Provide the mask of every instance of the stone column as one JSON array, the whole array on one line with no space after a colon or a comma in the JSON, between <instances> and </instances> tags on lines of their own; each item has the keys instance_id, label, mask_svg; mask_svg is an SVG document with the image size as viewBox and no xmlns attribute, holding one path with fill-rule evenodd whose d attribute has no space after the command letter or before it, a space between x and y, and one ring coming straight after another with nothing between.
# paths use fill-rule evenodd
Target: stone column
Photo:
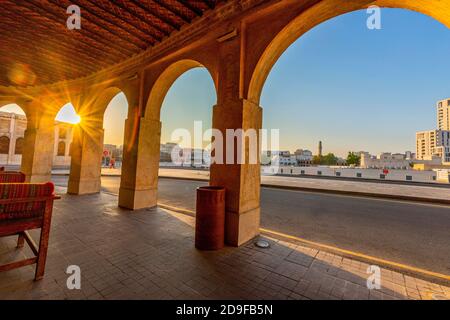
<instances>
[{"instance_id":1,"label":"stone column","mask_svg":"<svg viewBox=\"0 0 450 320\"><path fill-rule=\"evenodd\" d=\"M226 188L226 227L225 234L227 244L235 246L239 246L250 240L259 234L260 220L260 181L259 130L262 125L262 109L257 105L243 98L241 73L243 61L241 49L243 45L241 36L236 36L236 38L228 40L220 44L219 57L218 102L213 111L213 128L218 129L222 132L224 145L224 164L213 164L211 167L210 184L214 186L222 186ZM244 146L245 162L240 164L237 161L237 147L238 141L235 141L235 147L227 146L226 139L227 129L241 129L247 133L249 129L254 129L257 147L252 156L257 158L253 164L249 164L249 144L245 143L245 134L243 140ZM227 153L234 159L234 164L226 163Z\"/></svg>"},{"instance_id":2,"label":"stone column","mask_svg":"<svg viewBox=\"0 0 450 320\"><path fill-rule=\"evenodd\" d=\"M21 170L26 176L26 182L36 183L51 181L51 173L53 158L54 124L54 116L46 113L45 106L37 102L33 102L33 106L28 109L34 111L27 114L27 128L24 135L24 144L22 157Z\"/></svg>"},{"instance_id":3,"label":"stone column","mask_svg":"<svg viewBox=\"0 0 450 320\"><path fill-rule=\"evenodd\" d=\"M245 132L250 129L254 129L258 133L256 137L259 139L259 130L262 125L262 109L258 106L246 100L239 101L215 106L213 112L213 127L220 130L224 137L224 164L212 164L211 169L210 184L214 186L222 186L226 188L226 242L231 245L238 246L253 238L259 234L260 221L260 175L259 154L257 154L257 163L249 164L249 145L245 143L245 135L242 142L245 146L245 162L242 164L237 163L236 158L238 142L236 141L234 148L227 147L226 138L226 129L241 129ZM234 152L234 164L226 164L226 153ZM259 153L259 140L257 151Z\"/></svg>"},{"instance_id":4,"label":"stone column","mask_svg":"<svg viewBox=\"0 0 450 320\"><path fill-rule=\"evenodd\" d=\"M102 127L102 121L90 121L86 119L79 124L74 126L73 139L71 146L71 163L69 180L68 185L68 194L90 194L100 192L101 188L101 163L103 148L104 131Z\"/></svg>"},{"instance_id":5,"label":"stone column","mask_svg":"<svg viewBox=\"0 0 450 320\"><path fill-rule=\"evenodd\" d=\"M8 156L7 160L7 164L14 164L15 144L16 137L15 132L15 124L16 116L14 115L12 115L10 119L11 119L10 125L9 136L10 139Z\"/></svg>"},{"instance_id":6,"label":"stone column","mask_svg":"<svg viewBox=\"0 0 450 320\"><path fill-rule=\"evenodd\" d=\"M121 182L119 194L119 206L128 209L134 210L156 206L157 202L158 171L159 167L160 151L161 121L142 118L134 118L129 116L125 125L125 140L123 158Z\"/></svg>"}]
</instances>

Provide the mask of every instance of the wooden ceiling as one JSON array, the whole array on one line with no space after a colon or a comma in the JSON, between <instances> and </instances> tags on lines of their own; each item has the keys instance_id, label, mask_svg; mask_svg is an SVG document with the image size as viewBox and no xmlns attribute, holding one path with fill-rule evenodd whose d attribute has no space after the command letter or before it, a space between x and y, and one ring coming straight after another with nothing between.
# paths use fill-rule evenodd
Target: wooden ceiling
<instances>
[{"instance_id":1,"label":"wooden ceiling","mask_svg":"<svg viewBox=\"0 0 450 320\"><path fill-rule=\"evenodd\" d=\"M221 0L57 0L0 0L0 11L2 15L0 19L0 86L24 86L49 84L63 80L70 80L89 75L120 62L153 46L184 25L191 23L194 19L203 15L205 11L213 9ZM70 5L78 5L81 11L81 30L69 30L66 23L70 15L65 12Z\"/></svg>"}]
</instances>

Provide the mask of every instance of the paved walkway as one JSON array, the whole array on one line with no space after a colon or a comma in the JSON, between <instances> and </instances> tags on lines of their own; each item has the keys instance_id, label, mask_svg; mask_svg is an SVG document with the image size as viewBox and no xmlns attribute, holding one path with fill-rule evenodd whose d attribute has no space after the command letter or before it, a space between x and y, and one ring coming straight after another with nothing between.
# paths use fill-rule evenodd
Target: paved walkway
<instances>
[{"instance_id":1,"label":"paved walkway","mask_svg":"<svg viewBox=\"0 0 450 320\"><path fill-rule=\"evenodd\" d=\"M66 196L64 188L57 188L63 198L55 203L55 207L45 279L39 282L32 282L34 272L32 266L0 273L0 299L430 299L434 296L450 296L450 288L381 268L381 290L369 290L366 285L368 264L294 243L272 238L266 238L271 244L270 249L258 249L252 242L239 248L228 247L218 252L202 252L194 249L194 219L190 216L157 208L131 212L116 208L117 197L105 193L86 196ZM27 249L15 250L15 237L0 238L0 263L31 254ZM67 276L64 271L70 265L77 265L81 268L82 284L81 290L68 290L66 286Z\"/></svg>"}]
</instances>

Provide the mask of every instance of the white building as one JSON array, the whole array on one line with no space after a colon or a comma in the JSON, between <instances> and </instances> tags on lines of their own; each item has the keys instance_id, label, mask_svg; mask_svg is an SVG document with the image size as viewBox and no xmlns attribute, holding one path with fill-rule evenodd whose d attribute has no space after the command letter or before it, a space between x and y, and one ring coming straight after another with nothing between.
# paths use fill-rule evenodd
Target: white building
<instances>
[{"instance_id":1,"label":"white building","mask_svg":"<svg viewBox=\"0 0 450 320\"><path fill-rule=\"evenodd\" d=\"M277 164L283 166L307 166L311 165L313 157L312 152L308 150L298 149L292 155L290 151L263 151L261 158L261 163L264 165L273 164Z\"/></svg>"},{"instance_id":2,"label":"white building","mask_svg":"<svg viewBox=\"0 0 450 320\"><path fill-rule=\"evenodd\" d=\"M312 152L309 150L298 149L294 152L297 162L297 164L301 166L308 166L312 164L313 156Z\"/></svg>"},{"instance_id":3,"label":"white building","mask_svg":"<svg viewBox=\"0 0 450 320\"><path fill-rule=\"evenodd\" d=\"M0 165L21 165L22 153L27 151L23 150L24 144L24 137L27 126L27 120L25 116L7 112L0 112ZM70 147L73 137L73 125L66 123L55 121L55 133L54 146L53 165L58 166L69 166L71 161L69 153Z\"/></svg>"},{"instance_id":4,"label":"white building","mask_svg":"<svg viewBox=\"0 0 450 320\"><path fill-rule=\"evenodd\" d=\"M56 121L55 122L55 132L54 147L54 151L53 166L70 166L71 161L70 152L70 146L72 142L73 138L73 126L72 124Z\"/></svg>"},{"instance_id":5,"label":"white building","mask_svg":"<svg viewBox=\"0 0 450 320\"><path fill-rule=\"evenodd\" d=\"M290 156L284 155L274 156L274 161L277 161L278 159L278 164L284 166L293 166L297 165L297 159L296 155L288 155Z\"/></svg>"},{"instance_id":6,"label":"white building","mask_svg":"<svg viewBox=\"0 0 450 320\"><path fill-rule=\"evenodd\" d=\"M416 159L416 153L414 153L410 151L406 151L405 154L406 159L408 159L412 160Z\"/></svg>"},{"instance_id":7,"label":"white building","mask_svg":"<svg viewBox=\"0 0 450 320\"><path fill-rule=\"evenodd\" d=\"M394 154L388 153L382 153L375 157L371 155L367 152L363 152L361 155L360 168L377 169L400 169L405 170L410 168L411 159L407 159L406 155L398 153Z\"/></svg>"},{"instance_id":8,"label":"white building","mask_svg":"<svg viewBox=\"0 0 450 320\"><path fill-rule=\"evenodd\" d=\"M174 143L167 143L163 144L160 144L160 162L166 163L164 162L171 163L172 161L172 152L174 148L179 147L178 144Z\"/></svg>"},{"instance_id":9,"label":"white building","mask_svg":"<svg viewBox=\"0 0 450 320\"><path fill-rule=\"evenodd\" d=\"M446 170L440 170L439 176L437 179L437 170L431 170L421 171L409 169L405 170L389 169L368 169L345 167L314 166L304 167L285 167L281 166L277 168L266 166L261 167L262 175L271 175L278 174L298 176L313 176L351 178L355 178L398 181L406 181L421 182L436 183L449 182L449 177Z\"/></svg>"},{"instance_id":10,"label":"white building","mask_svg":"<svg viewBox=\"0 0 450 320\"><path fill-rule=\"evenodd\" d=\"M160 145L160 161L161 165L170 166L188 166L200 168L208 168L211 164L211 152L207 150L188 148L181 148L178 144L174 143L166 143Z\"/></svg>"}]
</instances>

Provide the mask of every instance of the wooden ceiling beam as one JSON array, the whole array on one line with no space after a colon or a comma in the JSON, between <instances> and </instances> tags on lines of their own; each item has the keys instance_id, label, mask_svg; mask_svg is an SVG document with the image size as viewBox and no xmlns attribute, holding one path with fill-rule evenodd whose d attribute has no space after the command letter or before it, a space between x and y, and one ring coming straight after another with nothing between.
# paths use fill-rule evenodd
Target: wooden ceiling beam
<instances>
[{"instance_id":1,"label":"wooden ceiling beam","mask_svg":"<svg viewBox=\"0 0 450 320\"><path fill-rule=\"evenodd\" d=\"M82 9L85 14L86 10L91 17L95 20L101 21L107 25L113 26L117 29L119 34L122 35L123 32L126 37L131 37L136 39L140 41L147 47L154 44L162 39L162 36L157 36L154 34L146 34L133 23L123 17L123 12L121 12L121 15L117 15L109 11L108 8L101 7L91 0L83 0L90 3L90 6L84 5L84 6L77 0L69 0L73 3L79 5ZM120 20L121 22L117 21Z\"/></svg>"},{"instance_id":2,"label":"wooden ceiling beam","mask_svg":"<svg viewBox=\"0 0 450 320\"><path fill-rule=\"evenodd\" d=\"M81 5L78 1L70 0L71 1L53 0L47 0L63 9L68 7L69 5L74 4L78 5L82 11L81 13L82 21L86 22L87 21L101 29L102 29L108 34L112 35L123 42L128 43L141 50L145 50L148 46L147 42L139 37L129 32L128 33L135 41L130 41L126 34L123 34L116 29L124 30L115 22L107 21L99 15L94 13L89 9L85 6ZM102 23L99 22L102 21Z\"/></svg>"},{"instance_id":3,"label":"wooden ceiling beam","mask_svg":"<svg viewBox=\"0 0 450 320\"><path fill-rule=\"evenodd\" d=\"M213 9L220 0L53 0L0 0L0 11L4 14L0 21L0 38L2 42L0 49L0 86L21 85L11 81L19 81L9 78L15 74L8 72L16 70L36 75L36 86L74 79L92 75L144 51L168 37L176 30L180 30L195 19L203 15L205 11ZM66 11L71 4L81 7L81 30L69 30L66 24L69 15ZM20 64L30 66L21 68Z\"/></svg>"},{"instance_id":4,"label":"wooden ceiling beam","mask_svg":"<svg viewBox=\"0 0 450 320\"><path fill-rule=\"evenodd\" d=\"M198 16L202 16L203 15L203 11L195 7L189 3L189 0L176 0L177 2L181 4L186 8L188 9L194 13Z\"/></svg>"},{"instance_id":5,"label":"wooden ceiling beam","mask_svg":"<svg viewBox=\"0 0 450 320\"><path fill-rule=\"evenodd\" d=\"M124 6L128 9L126 10L130 10L131 7L139 8L139 10L146 12L157 19L162 23L168 25L172 32L174 30L179 30L181 27L181 25L157 13L157 11L148 7L148 3L145 3L145 4L138 0L129 0L132 4L132 6ZM154 7L155 5L159 7L161 7L159 5L154 3ZM167 36L171 34L170 33L165 35ZM114 0L115 2L118 0Z\"/></svg>"},{"instance_id":6,"label":"wooden ceiling beam","mask_svg":"<svg viewBox=\"0 0 450 320\"><path fill-rule=\"evenodd\" d=\"M103 45L101 48L107 47L105 48L111 47L124 54L125 58L137 52L136 46L128 41L124 41L121 39L118 41L109 41L105 36L105 31L98 31L98 26L97 28L88 21L84 21L85 27L80 30L75 30L71 31L71 36L79 38L85 41L89 41L90 45L97 46L97 42ZM69 31L67 28L66 23L68 16L64 13L64 20L58 13L54 12L55 6L46 0L28 0L21 3L21 7L26 7L30 12L36 16L35 19L42 17L48 22L57 27L63 35ZM45 24L43 20L38 26L42 28ZM54 29L52 33L55 33Z\"/></svg>"},{"instance_id":7,"label":"wooden ceiling beam","mask_svg":"<svg viewBox=\"0 0 450 320\"><path fill-rule=\"evenodd\" d=\"M189 23L193 20L165 3L164 0L152 0L151 2L155 3L155 4L159 5L164 8L168 11L170 12L181 19L186 23ZM137 0L133 0L135 1Z\"/></svg>"},{"instance_id":8,"label":"wooden ceiling beam","mask_svg":"<svg viewBox=\"0 0 450 320\"><path fill-rule=\"evenodd\" d=\"M81 44L81 48L77 45L67 46L62 40L57 37L53 37L51 34L43 32L39 29L35 29L34 33L41 38L44 39L46 44L50 43L53 48L57 48L56 52L65 54L68 52L73 52L77 54L72 56L75 61L84 62L84 59L88 59L90 64L98 66L99 62L98 59L92 57L89 53L88 49L95 51L95 54L102 56L102 60L104 60L105 64L111 64L117 62L117 58L109 54L110 53L105 54L105 51L101 51L96 48L94 48ZM9 34L18 35L23 35L24 42L21 47L26 46L29 42L27 39L28 31L23 29L19 27L12 21L8 21L8 17L4 17L3 21L8 27L8 33L3 34L1 38L6 38ZM31 50L35 50L35 46L32 46ZM80 57L85 57L81 59L76 59Z\"/></svg>"},{"instance_id":9,"label":"wooden ceiling beam","mask_svg":"<svg viewBox=\"0 0 450 320\"><path fill-rule=\"evenodd\" d=\"M209 9L214 9L215 5L215 1L204 0L204 1Z\"/></svg>"},{"instance_id":10,"label":"wooden ceiling beam","mask_svg":"<svg viewBox=\"0 0 450 320\"><path fill-rule=\"evenodd\" d=\"M107 5L103 2L96 0L87 0L95 6L100 9L108 12L110 16L114 17L115 19L119 19L136 30L141 34L142 34L146 37L150 36L152 39L152 43L155 43L161 41L163 37L168 35L168 31L154 25L148 23L148 19L142 15L138 14L132 10L129 10L129 4L128 6L123 3L123 1L118 1L110 0Z\"/></svg>"}]
</instances>

